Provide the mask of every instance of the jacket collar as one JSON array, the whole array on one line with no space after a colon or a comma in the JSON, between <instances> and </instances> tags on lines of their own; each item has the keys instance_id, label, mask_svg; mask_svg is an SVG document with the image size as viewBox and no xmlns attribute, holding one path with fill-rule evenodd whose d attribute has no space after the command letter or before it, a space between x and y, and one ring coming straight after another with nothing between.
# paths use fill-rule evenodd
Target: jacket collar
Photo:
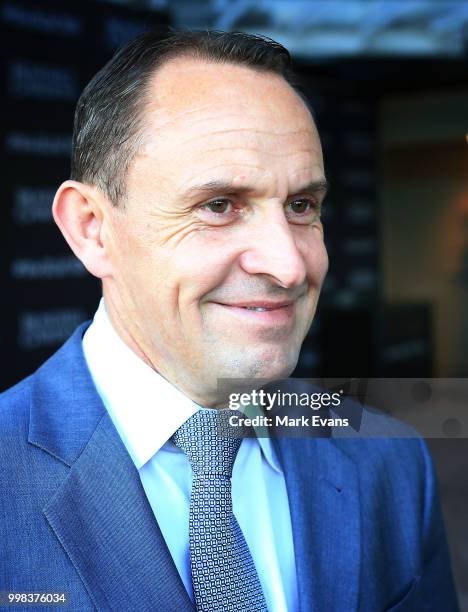
<instances>
[{"instance_id":1,"label":"jacket collar","mask_svg":"<svg viewBox=\"0 0 468 612\"><path fill-rule=\"evenodd\" d=\"M105 413L105 409L96 391L82 351L82 336L91 322L88 321L79 326L63 346L39 368L32 378L29 433L28 441L49 453L70 467L78 457L88 442L98 423Z\"/></svg>"}]
</instances>

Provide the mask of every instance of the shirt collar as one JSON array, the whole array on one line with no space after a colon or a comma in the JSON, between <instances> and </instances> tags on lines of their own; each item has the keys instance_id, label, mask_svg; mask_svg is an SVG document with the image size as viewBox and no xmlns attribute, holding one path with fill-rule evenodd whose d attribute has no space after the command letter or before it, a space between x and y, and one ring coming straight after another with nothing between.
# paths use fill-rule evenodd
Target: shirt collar
<instances>
[{"instance_id":1,"label":"shirt collar","mask_svg":"<svg viewBox=\"0 0 468 612\"><path fill-rule=\"evenodd\" d=\"M106 310L104 299L102 297L92 323L83 337L83 350L93 380L99 394L137 469L141 468L171 437L180 426L201 407L199 406L136 355L119 336L112 324ZM269 437L257 438L265 458L272 468L281 473L281 468L275 455Z\"/></svg>"}]
</instances>

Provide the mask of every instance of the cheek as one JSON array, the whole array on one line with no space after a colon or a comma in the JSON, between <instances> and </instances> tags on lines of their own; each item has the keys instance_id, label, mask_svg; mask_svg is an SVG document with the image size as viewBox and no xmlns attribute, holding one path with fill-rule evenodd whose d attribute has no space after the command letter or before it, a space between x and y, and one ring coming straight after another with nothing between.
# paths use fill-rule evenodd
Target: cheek
<instances>
[{"instance_id":1,"label":"cheek","mask_svg":"<svg viewBox=\"0 0 468 612\"><path fill-rule=\"evenodd\" d=\"M321 275L321 281L322 283L328 271L329 264L329 260L327 251L325 245L323 244L320 261L319 266L319 272Z\"/></svg>"},{"instance_id":2,"label":"cheek","mask_svg":"<svg viewBox=\"0 0 468 612\"><path fill-rule=\"evenodd\" d=\"M122 213L119 217L113 221L112 227L107 237L107 247L118 269L123 270L134 269L137 273L149 258L153 250L150 239L151 234L143 227L139 227L134 218L128 213Z\"/></svg>"},{"instance_id":3,"label":"cheek","mask_svg":"<svg viewBox=\"0 0 468 612\"><path fill-rule=\"evenodd\" d=\"M200 232L184 244L180 244L173 254L170 265L175 271L181 284L180 290L184 294L189 294L193 297L202 296L223 283L226 279L235 264L237 253L228 239L214 232Z\"/></svg>"},{"instance_id":4,"label":"cheek","mask_svg":"<svg viewBox=\"0 0 468 612\"><path fill-rule=\"evenodd\" d=\"M314 286L320 286L324 279L328 270L329 261L327 251L324 243L322 237L316 237L309 241L302 251L307 269L307 273L310 283Z\"/></svg>"}]
</instances>

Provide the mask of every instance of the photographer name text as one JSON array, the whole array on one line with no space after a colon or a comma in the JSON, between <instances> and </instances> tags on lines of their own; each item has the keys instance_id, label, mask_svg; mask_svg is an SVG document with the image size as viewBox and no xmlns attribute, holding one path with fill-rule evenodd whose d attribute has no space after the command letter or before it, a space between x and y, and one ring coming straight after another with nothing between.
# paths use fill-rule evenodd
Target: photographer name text
<instances>
[{"instance_id":1,"label":"photographer name text","mask_svg":"<svg viewBox=\"0 0 468 612\"><path fill-rule=\"evenodd\" d=\"M302 416L296 418L287 416L277 415L271 417L263 415L259 415L251 418L237 415L232 415L229 419L230 426L235 427L287 427L349 427L349 418L332 418L334 417L325 418L318 415L313 415L309 417Z\"/></svg>"}]
</instances>

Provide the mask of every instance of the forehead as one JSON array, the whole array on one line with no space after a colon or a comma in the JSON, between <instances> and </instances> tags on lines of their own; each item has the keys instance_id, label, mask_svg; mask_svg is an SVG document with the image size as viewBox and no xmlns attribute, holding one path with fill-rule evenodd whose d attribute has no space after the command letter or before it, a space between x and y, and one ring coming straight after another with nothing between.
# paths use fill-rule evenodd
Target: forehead
<instances>
[{"instance_id":1,"label":"forehead","mask_svg":"<svg viewBox=\"0 0 468 612\"><path fill-rule=\"evenodd\" d=\"M184 182L197 175L211 172L217 168L244 166L243 172L256 172L281 168L285 171L302 172L312 166L321 165L321 152L319 138L310 113L298 95L281 76L243 66L211 62L190 58L177 58L164 65L151 80L145 116L145 140L138 157L173 165L180 170L185 165L186 172L179 173L179 180Z\"/></svg>"}]
</instances>

